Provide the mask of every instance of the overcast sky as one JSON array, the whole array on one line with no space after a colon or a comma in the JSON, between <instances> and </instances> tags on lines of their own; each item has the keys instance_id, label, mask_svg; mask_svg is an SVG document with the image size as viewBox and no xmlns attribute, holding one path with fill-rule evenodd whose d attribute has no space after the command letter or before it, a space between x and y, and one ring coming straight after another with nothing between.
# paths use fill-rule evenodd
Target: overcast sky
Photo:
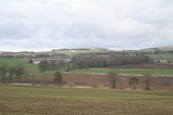
<instances>
[{"instance_id":1,"label":"overcast sky","mask_svg":"<svg viewBox=\"0 0 173 115\"><path fill-rule=\"evenodd\" d=\"M87 47L91 46L100 47L112 48L120 50L123 49L140 49L149 47L166 46L173 46L173 0L0 0L0 51L20 51L25 50L32 51L49 50L59 48L72 48Z\"/></svg>"}]
</instances>

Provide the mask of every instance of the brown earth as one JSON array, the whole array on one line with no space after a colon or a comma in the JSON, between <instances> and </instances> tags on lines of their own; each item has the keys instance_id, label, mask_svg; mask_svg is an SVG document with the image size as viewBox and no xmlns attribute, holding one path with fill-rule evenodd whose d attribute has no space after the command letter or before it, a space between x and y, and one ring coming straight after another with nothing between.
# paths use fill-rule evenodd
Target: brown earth
<instances>
[{"instance_id":1,"label":"brown earth","mask_svg":"<svg viewBox=\"0 0 173 115\"><path fill-rule=\"evenodd\" d=\"M106 75L92 74L78 74L68 73L64 73L63 75L62 73L63 79L63 85L65 85L68 83L66 82L72 81L74 82L76 86L94 86L91 84L97 84L95 85L103 84L105 88L106 87L111 87L111 84L107 78ZM173 77L162 76L160 77L154 77L151 87L151 89L160 90L168 90L173 89ZM48 85L54 85L54 76L52 75L45 75L43 76L35 76L33 79L34 83L37 84L45 84L46 80ZM133 86L130 87L128 84L130 77L133 77L131 76L119 76L119 80L120 79L117 85L117 88L133 88ZM21 83L27 83L31 84L32 82L32 77L25 77L20 79ZM142 89L146 88L143 82L143 76L136 76L140 79L140 83L137 87L137 88ZM13 84L14 83L17 83L17 79L15 78L16 79L12 79ZM7 80L6 82L8 82Z\"/></svg>"},{"instance_id":2,"label":"brown earth","mask_svg":"<svg viewBox=\"0 0 173 115\"><path fill-rule=\"evenodd\" d=\"M106 68L120 69L173 69L173 65L169 64L141 64L139 65L128 65L122 66L108 67Z\"/></svg>"}]
</instances>

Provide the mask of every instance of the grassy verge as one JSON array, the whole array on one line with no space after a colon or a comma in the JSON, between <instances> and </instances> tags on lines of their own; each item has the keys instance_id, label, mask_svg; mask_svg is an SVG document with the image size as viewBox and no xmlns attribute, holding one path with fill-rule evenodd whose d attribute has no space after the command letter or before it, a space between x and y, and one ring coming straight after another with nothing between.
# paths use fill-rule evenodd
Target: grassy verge
<instances>
[{"instance_id":1,"label":"grassy verge","mask_svg":"<svg viewBox=\"0 0 173 115\"><path fill-rule=\"evenodd\" d=\"M138 75L142 75L146 73L156 73L158 76L158 74L161 75L173 75L173 70L136 70L133 69L129 70L120 70L120 74L125 74ZM82 69L80 70L74 70L70 72L73 73L94 73L99 74L97 73L105 74L109 71L113 69Z\"/></svg>"},{"instance_id":2,"label":"grassy verge","mask_svg":"<svg viewBox=\"0 0 173 115\"><path fill-rule=\"evenodd\" d=\"M102 89L90 89L74 88L54 87L32 86L24 86L4 85L0 85L0 114L16 115L21 114L49 114L51 115L56 114L67 115L72 114L93 115L108 114L112 115L119 114L125 114L132 115L136 114L140 115L140 114L144 115L150 114L154 115L163 114L173 114L173 91L154 91L132 90L124 90Z\"/></svg>"}]
</instances>

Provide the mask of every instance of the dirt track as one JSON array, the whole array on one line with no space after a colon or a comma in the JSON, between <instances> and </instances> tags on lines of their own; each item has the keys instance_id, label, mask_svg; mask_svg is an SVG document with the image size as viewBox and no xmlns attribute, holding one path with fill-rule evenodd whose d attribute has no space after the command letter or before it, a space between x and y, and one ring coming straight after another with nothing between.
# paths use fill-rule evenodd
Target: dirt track
<instances>
[{"instance_id":1,"label":"dirt track","mask_svg":"<svg viewBox=\"0 0 173 115\"><path fill-rule=\"evenodd\" d=\"M91 82L93 81L97 84L102 84L106 87L110 87L110 85L109 81L106 76L106 75L88 74L79 74L65 73L67 74L62 74L63 76L63 85L66 85L68 81L72 81L75 82L76 86L91 86ZM151 89L166 90L170 90L168 89L173 88L173 77L169 77L164 76L160 77L155 77L152 84ZM48 85L50 84L54 84L54 76L52 75L48 75L46 76L38 76L34 77L34 82L37 84L43 84L43 82L47 81ZM118 88L132 88L134 87L129 87L128 83L131 76L120 76L120 80L117 85ZM30 77L24 77L26 78L21 78L21 83L32 83L32 78ZM137 87L137 88L144 89L144 84L142 83L143 79L142 75L137 77L140 79L140 83ZM17 79L13 79L12 82L15 83L17 82ZM121 80L122 82L122 83L120 82Z\"/></svg>"}]
</instances>

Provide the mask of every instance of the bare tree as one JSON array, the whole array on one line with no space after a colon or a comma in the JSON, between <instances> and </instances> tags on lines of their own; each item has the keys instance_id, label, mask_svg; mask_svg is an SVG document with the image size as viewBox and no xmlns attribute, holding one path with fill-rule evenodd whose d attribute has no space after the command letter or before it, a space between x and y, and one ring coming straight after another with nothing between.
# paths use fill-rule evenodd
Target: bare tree
<instances>
[{"instance_id":1,"label":"bare tree","mask_svg":"<svg viewBox=\"0 0 173 115\"><path fill-rule=\"evenodd\" d=\"M147 73L149 74L144 74L144 80L145 88L146 90L150 90L151 82L152 84L153 77L151 73Z\"/></svg>"},{"instance_id":2,"label":"bare tree","mask_svg":"<svg viewBox=\"0 0 173 115\"><path fill-rule=\"evenodd\" d=\"M116 88L116 85L118 81L118 78L119 70L112 70L107 73L107 77L109 80L112 86L112 88Z\"/></svg>"},{"instance_id":3,"label":"bare tree","mask_svg":"<svg viewBox=\"0 0 173 115\"><path fill-rule=\"evenodd\" d=\"M11 83L11 79L12 79L15 73L16 69L15 67L9 67L9 85Z\"/></svg>"},{"instance_id":4,"label":"bare tree","mask_svg":"<svg viewBox=\"0 0 173 115\"><path fill-rule=\"evenodd\" d=\"M18 80L18 84L20 84L20 77L25 74L25 66L21 65L22 64L17 64L15 67L15 75L17 76Z\"/></svg>"},{"instance_id":5,"label":"bare tree","mask_svg":"<svg viewBox=\"0 0 173 115\"><path fill-rule=\"evenodd\" d=\"M91 77L93 78L90 78L90 84L93 88L97 88L98 85L97 80L95 77Z\"/></svg>"},{"instance_id":6,"label":"bare tree","mask_svg":"<svg viewBox=\"0 0 173 115\"><path fill-rule=\"evenodd\" d=\"M33 69L29 71L29 74L32 78L32 85L36 84L34 82L34 78L35 70Z\"/></svg>"}]
</instances>

